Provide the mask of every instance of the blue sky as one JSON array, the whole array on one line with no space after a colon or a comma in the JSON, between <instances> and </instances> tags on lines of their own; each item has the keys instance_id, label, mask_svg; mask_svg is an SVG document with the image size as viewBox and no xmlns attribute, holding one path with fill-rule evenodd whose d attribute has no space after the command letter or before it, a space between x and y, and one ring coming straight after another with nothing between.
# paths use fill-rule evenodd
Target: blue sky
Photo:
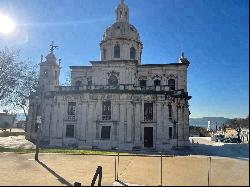
<instances>
[{"instance_id":1,"label":"blue sky","mask_svg":"<svg viewBox=\"0 0 250 187\"><path fill-rule=\"evenodd\" d=\"M248 27L249 15L248 8L249 0L125 0L130 9L130 21L139 31L144 47L142 58L142 64L173 63L177 62L182 50L184 50L191 63L188 75L188 84L189 94L193 97L190 103L191 117L217 116L230 117L246 117L249 113L248 105L249 101L249 32ZM0 0L0 13L9 15L19 25L14 33L7 35L0 35L0 49L6 46L17 49L21 49L21 54L23 58L31 60L35 63L39 63L41 54L46 55L49 50L49 45L52 40L60 47L56 52L57 57L62 59L61 83L65 81L70 65L90 65L89 60L99 60L99 44L105 29L115 21L115 8L120 0Z\"/></svg>"}]
</instances>

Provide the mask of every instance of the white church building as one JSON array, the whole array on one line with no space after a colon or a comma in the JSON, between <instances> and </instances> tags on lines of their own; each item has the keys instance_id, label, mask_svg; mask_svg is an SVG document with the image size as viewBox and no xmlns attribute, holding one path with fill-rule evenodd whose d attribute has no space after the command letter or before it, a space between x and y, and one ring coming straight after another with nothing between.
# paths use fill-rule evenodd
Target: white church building
<instances>
[{"instance_id":1,"label":"white church building","mask_svg":"<svg viewBox=\"0 0 250 187\"><path fill-rule=\"evenodd\" d=\"M169 64L143 64L141 61L143 46L139 33L135 27L129 23L129 8L122 0L116 9L116 20L114 24L106 29L100 43L100 52L101 56L99 61L90 61L91 66L71 66L71 86L62 86L59 84L60 64L54 53L55 46L51 45L51 49L45 60L40 62L40 74L39 83L40 89L30 98L29 115L29 119L26 138L31 141L36 141L38 133L40 141L44 144L55 147L72 147L88 149L103 149L108 150L112 149L127 150L169 150L176 147L187 147L189 144L189 117L190 113L188 101L192 98L188 95L187 86L187 71L190 63L183 52L178 62ZM42 120L37 120L40 115Z\"/></svg>"}]
</instances>

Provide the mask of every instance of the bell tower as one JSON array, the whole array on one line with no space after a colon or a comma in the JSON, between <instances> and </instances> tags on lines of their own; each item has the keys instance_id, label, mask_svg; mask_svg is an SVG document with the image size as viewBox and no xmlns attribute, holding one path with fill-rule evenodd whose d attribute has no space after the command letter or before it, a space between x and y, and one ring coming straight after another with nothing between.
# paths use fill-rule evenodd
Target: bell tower
<instances>
[{"instance_id":1,"label":"bell tower","mask_svg":"<svg viewBox=\"0 0 250 187\"><path fill-rule=\"evenodd\" d=\"M44 62L43 59L43 55L41 58L40 68L39 85L43 92L44 91L55 91L57 86L59 86L60 65L60 59L58 64L57 61L54 51L58 46L55 46L53 40L51 45L50 52L45 58L47 59Z\"/></svg>"}]
</instances>

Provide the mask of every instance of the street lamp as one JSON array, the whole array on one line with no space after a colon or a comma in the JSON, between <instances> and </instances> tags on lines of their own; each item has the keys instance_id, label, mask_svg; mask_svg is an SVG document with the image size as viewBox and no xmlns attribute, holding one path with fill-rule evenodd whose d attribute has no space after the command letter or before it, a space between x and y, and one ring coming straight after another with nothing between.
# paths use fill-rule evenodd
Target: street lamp
<instances>
[{"instance_id":1,"label":"street lamp","mask_svg":"<svg viewBox=\"0 0 250 187\"><path fill-rule=\"evenodd\" d=\"M40 114L39 116L38 114L36 118L37 128L37 136L36 145L35 160L37 161L40 159L38 158L39 154L40 140L40 126L42 122ZM39 98L40 97L36 96L36 104L38 105ZM36 114L37 113L40 111L36 110ZM41 107L40 105L39 109Z\"/></svg>"}]
</instances>

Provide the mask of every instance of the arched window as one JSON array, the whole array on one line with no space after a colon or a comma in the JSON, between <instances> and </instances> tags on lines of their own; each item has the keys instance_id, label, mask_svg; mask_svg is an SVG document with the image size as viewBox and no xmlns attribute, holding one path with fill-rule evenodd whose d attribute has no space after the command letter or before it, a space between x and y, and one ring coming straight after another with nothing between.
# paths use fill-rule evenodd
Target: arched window
<instances>
[{"instance_id":1,"label":"arched window","mask_svg":"<svg viewBox=\"0 0 250 187\"><path fill-rule=\"evenodd\" d=\"M160 86L161 85L161 81L157 79L158 80L154 80L154 86L157 87L155 86Z\"/></svg>"},{"instance_id":2,"label":"arched window","mask_svg":"<svg viewBox=\"0 0 250 187\"><path fill-rule=\"evenodd\" d=\"M111 86L117 86L118 84L118 78L114 75L112 73L108 80L108 84Z\"/></svg>"},{"instance_id":3,"label":"arched window","mask_svg":"<svg viewBox=\"0 0 250 187\"><path fill-rule=\"evenodd\" d=\"M120 58L120 48L119 44L116 44L114 47L114 58Z\"/></svg>"},{"instance_id":4,"label":"arched window","mask_svg":"<svg viewBox=\"0 0 250 187\"><path fill-rule=\"evenodd\" d=\"M131 47L130 50L130 58L131 60L135 60L136 55L136 51L134 47Z\"/></svg>"},{"instance_id":5,"label":"arched window","mask_svg":"<svg viewBox=\"0 0 250 187\"><path fill-rule=\"evenodd\" d=\"M168 85L170 88L170 90L175 90L175 80L173 79L169 79L168 81Z\"/></svg>"},{"instance_id":6,"label":"arched window","mask_svg":"<svg viewBox=\"0 0 250 187\"><path fill-rule=\"evenodd\" d=\"M75 84L76 86L77 87L81 87L82 85L82 83L79 79L78 82L77 80Z\"/></svg>"}]
</instances>

